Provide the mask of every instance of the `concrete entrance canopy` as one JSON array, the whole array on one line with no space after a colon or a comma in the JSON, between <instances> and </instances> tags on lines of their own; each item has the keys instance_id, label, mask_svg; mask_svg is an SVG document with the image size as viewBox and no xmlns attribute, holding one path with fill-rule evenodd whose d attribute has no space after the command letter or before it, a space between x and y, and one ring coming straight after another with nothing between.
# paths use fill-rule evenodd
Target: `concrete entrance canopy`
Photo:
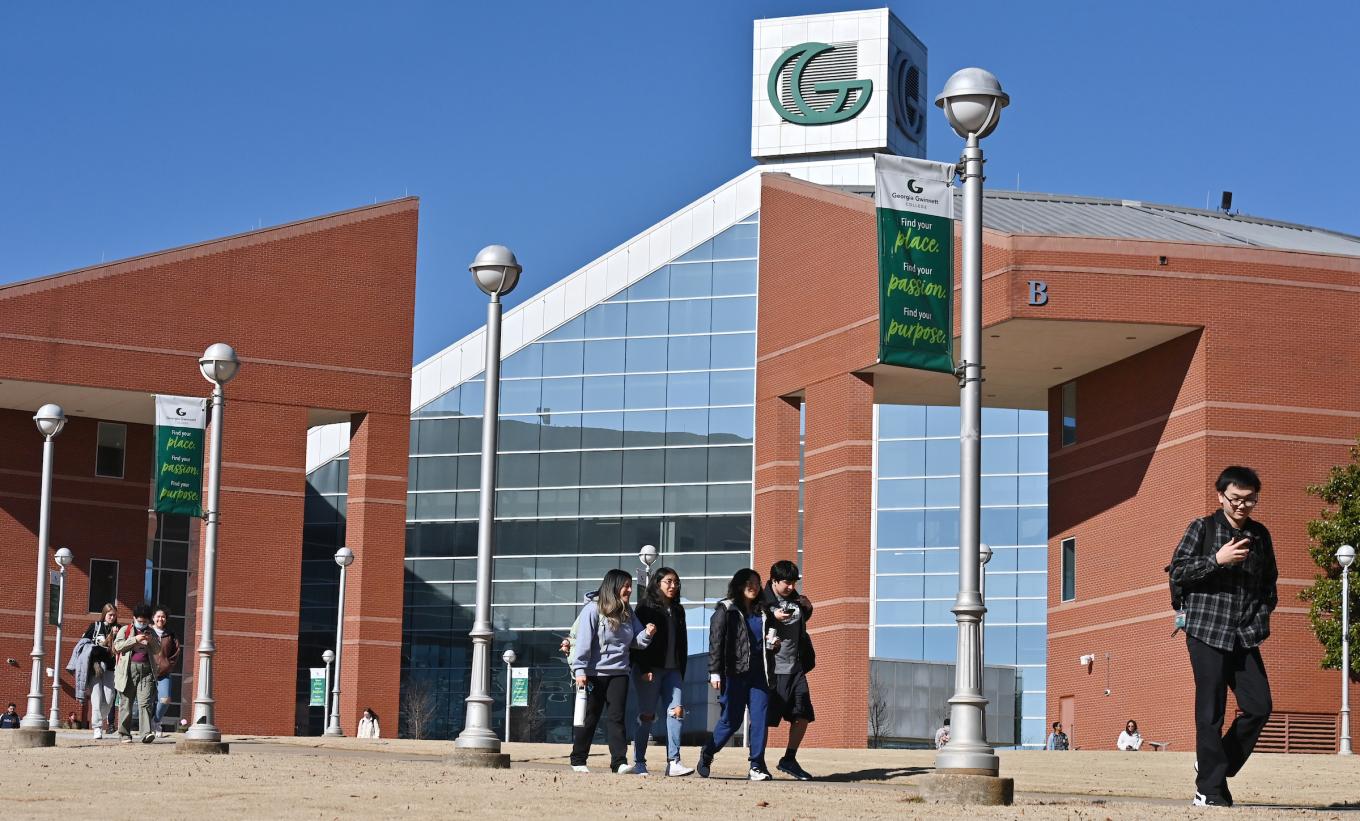
<instances>
[{"instance_id":1,"label":"concrete entrance canopy","mask_svg":"<svg viewBox=\"0 0 1360 821\"><path fill-rule=\"evenodd\" d=\"M1212 483L1224 465L1249 464L1265 481L1259 516L1275 535L1280 601L1266 653L1280 726L1336 713L1335 674L1317 669L1321 653L1298 595L1318 571L1307 554L1305 524L1319 506L1304 490L1346 459L1360 431L1360 382L1337 375L1360 358L1360 239L1308 227L1137 203L1014 193L989 194L984 208L983 297L985 404L1049 410L1048 720L1055 720L1060 699L1073 698L1076 726L1067 728L1077 746L1109 748L1128 717L1138 718L1145 734L1193 749L1193 690L1181 638L1172 638L1164 567L1188 521L1217 509ZM873 203L868 197L769 174L762 179L756 394L754 566L797 555L801 479L803 568L807 592L819 607L809 629L819 644L811 691L839 699L843 709L812 725L808 743L856 747L865 739L874 533L874 402L957 404L957 384L948 374L919 373L877 366L877 260ZM1062 447L1060 387L1075 382L1076 441ZM1060 543L1075 538L1075 597L1063 600ZM1033 298L1034 282L1043 282L1046 300ZM804 445L799 445L800 405L804 407ZM1099 665L1076 665L1077 658L1094 655Z\"/></svg>"},{"instance_id":2,"label":"concrete entrance canopy","mask_svg":"<svg viewBox=\"0 0 1360 821\"><path fill-rule=\"evenodd\" d=\"M348 508L341 524L358 561L350 568L342 715L350 730L364 705L391 716L397 713L407 444L418 202L404 199L0 287L0 503L0 561L32 584L41 439L31 420L34 408L49 401L62 404L70 422L55 444L51 545L69 547L77 554L67 584L67 621L61 667L86 623L92 559L118 563L112 594L124 621L145 594L156 516L150 516L153 394L207 397L212 387L200 376L197 359L211 342L232 343L243 361L240 374L226 389L214 674L218 724L225 733L290 733L294 732L307 434L310 426L342 420L351 422ZM31 643L33 590L24 583L0 588L0 656L27 657ZM122 476L95 475L100 422L124 423ZM186 624L183 703L192 702L198 580L190 554ZM46 664L55 659L49 638Z\"/></svg>"}]
</instances>

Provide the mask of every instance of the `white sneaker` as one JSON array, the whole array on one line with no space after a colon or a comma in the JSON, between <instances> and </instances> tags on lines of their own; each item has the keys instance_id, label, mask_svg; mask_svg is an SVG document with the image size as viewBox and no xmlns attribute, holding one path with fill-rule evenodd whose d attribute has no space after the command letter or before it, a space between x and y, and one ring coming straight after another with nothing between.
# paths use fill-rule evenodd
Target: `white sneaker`
<instances>
[{"instance_id":1,"label":"white sneaker","mask_svg":"<svg viewBox=\"0 0 1360 821\"><path fill-rule=\"evenodd\" d=\"M627 774L634 774L635 770L632 765L626 763L619 765L615 772L622 775Z\"/></svg>"},{"instance_id":2,"label":"white sneaker","mask_svg":"<svg viewBox=\"0 0 1360 821\"><path fill-rule=\"evenodd\" d=\"M572 765L571 769L575 772L580 773L589 773L590 771L586 765Z\"/></svg>"},{"instance_id":3,"label":"white sneaker","mask_svg":"<svg viewBox=\"0 0 1360 821\"><path fill-rule=\"evenodd\" d=\"M639 761L634 763L632 770L633 774L644 776L650 775L645 762Z\"/></svg>"},{"instance_id":4,"label":"white sneaker","mask_svg":"<svg viewBox=\"0 0 1360 821\"><path fill-rule=\"evenodd\" d=\"M93 739L98 740L103 739L104 735L104 732L102 728L95 728L93 732Z\"/></svg>"},{"instance_id":5,"label":"white sneaker","mask_svg":"<svg viewBox=\"0 0 1360 821\"><path fill-rule=\"evenodd\" d=\"M682 777L693 773L694 769L686 766L681 762L677 760L668 762L666 773L667 777Z\"/></svg>"},{"instance_id":6,"label":"white sneaker","mask_svg":"<svg viewBox=\"0 0 1360 821\"><path fill-rule=\"evenodd\" d=\"M760 781L771 780L772 778L771 774L766 770L758 767L751 767L749 771L748 778L751 781Z\"/></svg>"}]
</instances>

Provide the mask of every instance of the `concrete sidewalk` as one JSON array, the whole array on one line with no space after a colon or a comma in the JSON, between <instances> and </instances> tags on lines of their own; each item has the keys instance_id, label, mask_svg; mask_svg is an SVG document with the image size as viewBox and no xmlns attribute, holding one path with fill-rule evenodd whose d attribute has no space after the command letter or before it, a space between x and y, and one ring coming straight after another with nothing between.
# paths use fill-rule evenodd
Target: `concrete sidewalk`
<instances>
[{"instance_id":1,"label":"concrete sidewalk","mask_svg":"<svg viewBox=\"0 0 1360 821\"><path fill-rule=\"evenodd\" d=\"M717 758L711 780L609 775L603 747L597 745L588 776L567 769L567 746L540 744L507 744L514 765L510 771L460 770L447 762L451 741L231 737L232 753L224 758L176 755L169 738L150 745L91 740L88 735L62 732L54 749L0 751L0 817L68 820L93 813L103 818L310 818L469 817L520 820L673 816L726 817L734 813L769 818L1125 818L1176 817L1221 812L1188 807L1193 790L1192 756L1187 753L1157 753L1001 751L1003 774L1016 779L1017 804L1009 808L949 807L921 803L914 782L933 769L933 752L885 750L804 750L799 759L818 781L746 782L744 751L728 748ZM1333 756L1254 756L1232 786L1239 806L1231 812L1253 818L1359 818L1360 761ZM664 759L664 750L651 748L654 767ZM683 757L692 766L698 750L686 748Z\"/></svg>"}]
</instances>

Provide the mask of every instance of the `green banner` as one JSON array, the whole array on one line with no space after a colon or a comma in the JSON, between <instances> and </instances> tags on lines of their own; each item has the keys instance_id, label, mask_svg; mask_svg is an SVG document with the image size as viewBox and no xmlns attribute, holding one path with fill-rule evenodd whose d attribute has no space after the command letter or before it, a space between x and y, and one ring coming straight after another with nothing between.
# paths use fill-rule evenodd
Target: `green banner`
<instances>
[{"instance_id":1,"label":"green banner","mask_svg":"<svg viewBox=\"0 0 1360 821\"><path fill-rule=\"evenodd\" d=\"M885 364L954 374L953 343L953 191L950 185L955 167L944 164L887 155L876 155L876 202L880 290L880 330L879 361Z\"/></svg>"},{"instance_id":2,"label":"green banner","mask_svg":"<svg viewBox=\"0 0 1360 821\"><path fill-rule=\"evenodd\" d=\"M528 707L528 679L529 667L511 667L511 707Z\"/></svg>"},{"instance_id":3,"label":"green banner","mask_svg":"<svg viewBox=\"0 0 1360 821\"><path fill-rule=\"evenodd\" d=\"M326 699L326 668L310 668L310 694L309 707L324 707Z\"/></svg>"},{"instance_id":4,"label":"green banner","mask_svg":"<svg viewBox=\"0 0 1360 821\"><path fill-rule=\"evenodd\" d=\"M157 512L198 517L202 515L202 490L204 415L203 400L196 398L156 396L155 504L153 509Z\"/></svg>"}]
</instances>

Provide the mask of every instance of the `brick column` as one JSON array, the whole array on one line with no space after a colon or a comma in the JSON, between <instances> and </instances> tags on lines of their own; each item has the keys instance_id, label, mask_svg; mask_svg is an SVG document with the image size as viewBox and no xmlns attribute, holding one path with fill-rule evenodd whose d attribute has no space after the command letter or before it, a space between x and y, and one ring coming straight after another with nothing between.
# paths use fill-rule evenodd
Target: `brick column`
<instances>
[{"instance_id":1,"label":"brick column","mask_svg":"<svg viewBox=\"0 0 1360 821\"><path fill-rule=\"evenodd\" d=\"M753 566L765 579L770 565L779 560L797 561L800 403L798 398L771 397L757 400L756 412L755 473L753 536Z\"/></svg>"},{"instance_id":2,"label":"brick column","mask_svg":"<svg viewBox=\"0 0 1360 821\"><path fill-rule=\"evenodd\" d=\"M353 735L365 706L377 712L384 737L396 737L398 729L402 613L404 578L405 526L409 417L402 415L369 413L355 415L352 420L346 529L346 543L357 555L347 574L343 668L341 674L340 724L346 735Z\"/></svg>"},{"instance_id":3,"label":"brick column","mask_svg":"<svg viewBox=\"0 0 1360 821\"><path fill-rule=\"evenodd\" d=\"M808 627L817 651L817 665L809 679L814 704L826 705L808 731L806 745L822 747L863 747L867 739L867 695L869 687L869 640L872 497L873 397L872 376L845 373L814 384L806 389L804 476L804 554L807 560L804 589L815 604L815 614Z\"/></svg>"}]
</instances>

